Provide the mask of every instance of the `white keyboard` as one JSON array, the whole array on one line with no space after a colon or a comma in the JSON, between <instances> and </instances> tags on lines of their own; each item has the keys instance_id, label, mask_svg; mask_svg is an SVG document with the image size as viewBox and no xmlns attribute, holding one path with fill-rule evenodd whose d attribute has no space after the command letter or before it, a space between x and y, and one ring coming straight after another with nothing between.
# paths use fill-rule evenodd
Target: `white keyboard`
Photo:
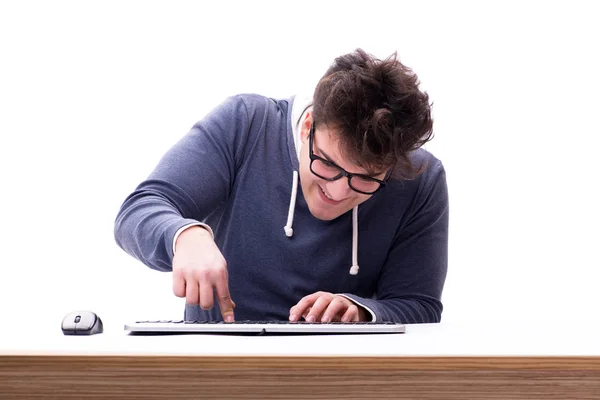
<instances>
[{"instance_id":1,"label":"white keyboard","mask_svg":"<svg viewBox=\"0 0 600 400\"><path fill-rule=\"evenodd\" d=\"M192 333L261 334L381 334L405 333L405 325L389 322L355 322L345 323L337 322L323 323L319 322L311 323L307 322L271 321L238 321L230 323L219 321L186 321L182 320L176 321L160 320L156 321L139 321L125 325L125 331L132 333L147 334Z\"/></svg>"}]
</instances>

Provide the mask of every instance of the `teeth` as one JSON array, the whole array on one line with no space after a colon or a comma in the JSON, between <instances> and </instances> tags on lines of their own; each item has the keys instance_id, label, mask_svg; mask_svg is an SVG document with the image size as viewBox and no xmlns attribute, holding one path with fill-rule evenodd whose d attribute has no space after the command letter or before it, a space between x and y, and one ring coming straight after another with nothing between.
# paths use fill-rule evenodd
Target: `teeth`
<instances>
[{"instance_id":1,"label":"teeth","mask_svg":"<svg viewBox=\"0 0 600 400\"><path fill-rule=\"evenodd\" d=\"M332 198L327 195L327 193L325 193L325 191L320 187L319 187L323 193L328 199L333 200Z\"/></svg>"}]
</instances>

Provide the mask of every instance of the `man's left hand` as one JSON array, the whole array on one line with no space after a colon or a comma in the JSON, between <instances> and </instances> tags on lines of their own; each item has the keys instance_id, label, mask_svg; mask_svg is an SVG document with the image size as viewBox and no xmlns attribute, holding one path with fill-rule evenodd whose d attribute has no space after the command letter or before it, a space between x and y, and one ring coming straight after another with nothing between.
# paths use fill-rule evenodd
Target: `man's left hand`
<instances>
[{"instance_id":1,"label":"man's left hand","mask_svg":"<svg viewBox=\"0 0 600 400\"><path fill-rule=\"evenodd\" d=\"M365 309L357 305L345 297L327 292L316 292L303 298L294 306L290 310L290 315L289 320L293 322L298 321L302 316L308 322L360 322L370 320L370 316Z\"/></svg>"}]
</instances>

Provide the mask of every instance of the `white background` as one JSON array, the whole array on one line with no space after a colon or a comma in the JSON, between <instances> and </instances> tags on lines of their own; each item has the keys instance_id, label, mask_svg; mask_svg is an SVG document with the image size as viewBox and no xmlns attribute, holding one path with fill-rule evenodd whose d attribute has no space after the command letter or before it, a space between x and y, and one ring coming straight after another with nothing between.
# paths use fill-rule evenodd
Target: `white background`
<instances>
[{"instance_id":1,"label":"white background","mask_svg":"<svg viewBox=\"0 0 600 400\"><path fill-rule=\"evenodd\" d=\"M334 57L361 47L382 59L397 50L401 60L416 71L434 103L435 138L427 147L444 161L447 170L451 204L449 272L444 293L444 321L479 321L542 320L557 322L599 319L597 287L600 277L598 167L596 163L599 129L598 115L600 26L594 1L532 2L331 1L214 2L8 1L0 3L0 268L0 325L3 329L28 316L56 330L66 312L88 308L98 313L110 327L135 318L182 318L184 300L172 295L170 274L152 271L120 250L113 240L113 222L121 202L152 169L162 154L211 108L230 94L251 91L279 98L311 90Z\"/></svg>"}]
</instances>

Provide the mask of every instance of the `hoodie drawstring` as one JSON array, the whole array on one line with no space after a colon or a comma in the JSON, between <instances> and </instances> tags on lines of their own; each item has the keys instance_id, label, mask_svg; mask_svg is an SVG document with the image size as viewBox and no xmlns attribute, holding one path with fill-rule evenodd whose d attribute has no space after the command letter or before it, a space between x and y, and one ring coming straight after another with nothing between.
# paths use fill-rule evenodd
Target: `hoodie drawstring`
<instances>
[{"instance_id":1,"label":"hoodie drawstring","mask_svg":"<svg viewBox=\"0 0 600 400\"><path fill-rule=\"evenodd\" d=\"M358 259L357 261L358 243L358 205L353 208L353 217L352 215L353 222L353 226L352 259L352 265L349 273L352 275L357 275L359 270Z\"/></svg>"},{"instance_id":2,"label":"hoodie drawstring","mask_svg":"<svg viewBox=\"0 0 600 400\"><path fill-rule=\"evenodd\" d=\"M288 213L288 217L286 226L284 228L285 233L287 237L292 237L293 233L292 227L294 215L298 184L298 172L293 170L293 179L291 196L289 208Z\"/></svg>"}]
</instances>

